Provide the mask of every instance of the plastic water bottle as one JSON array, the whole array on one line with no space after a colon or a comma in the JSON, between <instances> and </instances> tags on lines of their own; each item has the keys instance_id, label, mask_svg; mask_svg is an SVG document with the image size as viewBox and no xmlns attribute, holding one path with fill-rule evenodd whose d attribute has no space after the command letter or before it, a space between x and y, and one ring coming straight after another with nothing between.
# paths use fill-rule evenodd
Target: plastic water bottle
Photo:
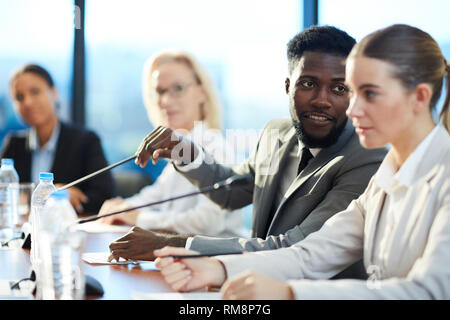
<instances>
[{"instance_id":1,"label":"plastic water bottle","mask_svg":"<svg viewBox=\"0 0 450 320\"><path fill-rule=\"evenodd\" d=\"M19 182L19 178L14 166L14 160L5 158L1 160L0 177L0 240L5 241L9 240L13 237L14 227L18 220Z\"/></svg>"},{"instance_id":2,"label":"plastic water bottle","mask_svg":"<svg viewBox=\"0 0 450 320\"><path fill-rule=\"evenodd\" d=\"M32 265L33 270L37 273L38 269L39 257L39 246L38 242L39 240L37 236L39 232L40 228L40 218L41 212L44 206L46 201L52 193L57 190L53 183L53 173L41 172L40 175L40 181L38 185L35 189L32 195L31 200L31 212L30 216L31 226L31 247L30 258Z\"/></svg>"},{"instance_id":3,"label":"plastic water bottle","mask_svg":"<svg viewBox=\"0 0 450 320\"><path fill-rule=\"evenodd\" d=\"M41 228L39 234L39 240L41 260L39 275L37 279L37 299L54 300L78 300L84 298L85 279L82 267L81 254L84 243L84 233L77 231L77 215L69 201L67 190L63 190L54 192L47 201L41 213Z\"/></svg>"}]
</instances>

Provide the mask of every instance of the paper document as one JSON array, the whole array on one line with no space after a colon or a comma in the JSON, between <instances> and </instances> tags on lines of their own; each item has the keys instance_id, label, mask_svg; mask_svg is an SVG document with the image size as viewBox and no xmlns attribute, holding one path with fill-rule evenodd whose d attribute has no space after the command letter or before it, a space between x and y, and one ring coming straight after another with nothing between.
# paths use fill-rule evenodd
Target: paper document
<instances>
[{"instance_id":1,"label":"paper document","mask_svg":"<svg viewBox=\"0 0 450 320\"><path fill-rule=\"evenodd\" d=\"M114 232L120 233L124 233L128 232L131 228L131 226L123 225L110 225L97 221L91 221L93 222L89 222L77 225L77 230L82 231L84 231L90 233L116 233Z\"/></svg>"},{"instance_id":2,"label":"paper document","mask_svg":"<svg viewBox=\"0 0 450 320\"><path fill-rule=\"evenodd\" d=\"M126 260L120 257L119 261L114 261L108 262L108 257L110 256L110 252L88 252L82 254L82 259L86 262L90 264L101 265L115 265L138 264L145 264L145 270L160 270L153 264L155 263L151 261L133 260Z\"/></svg>"},{"instance_id":3,"label":"paper document","mask_svg":"<svg viewBox=\"0 0 450 320\"><path fill-rule=\"evenodd\" d=\"M131 292L132 299L137 300L222 300L221 293L219 292L196 292L180 293L176 292L172 293L153 293L135 292Z\"/></svg>"}]
</instances>

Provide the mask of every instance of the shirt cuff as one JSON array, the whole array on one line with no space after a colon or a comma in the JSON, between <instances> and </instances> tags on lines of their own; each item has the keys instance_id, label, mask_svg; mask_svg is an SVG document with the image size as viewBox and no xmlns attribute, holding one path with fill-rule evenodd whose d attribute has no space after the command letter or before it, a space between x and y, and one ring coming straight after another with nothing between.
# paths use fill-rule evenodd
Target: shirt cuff
<instances>
[{"instance_id":1,"label":"shirt cuff","mask_svg":"<svg viewBox=\"0 0 450 320\"><path fill-rule=\"evenodd\" d=\"M193 241L193 237L189 237L186 242L185 247L185 249L190 249L192 241Z\"/></svg>"},{"instance_id":2,"label":"shirt cuff","mask_svg":"<svg viewBox=\"0 0 450 320\"><path fill-rule=\"evenodd\" d=\"M198 148L199 152L196 158L190 163L186 165L181 164L182 162L178 160L174 160L173 163L180 172L186 172L199 168L204 161L205 157L205 152L204 154L203 148Z\"/></svg>"}]
</instances>

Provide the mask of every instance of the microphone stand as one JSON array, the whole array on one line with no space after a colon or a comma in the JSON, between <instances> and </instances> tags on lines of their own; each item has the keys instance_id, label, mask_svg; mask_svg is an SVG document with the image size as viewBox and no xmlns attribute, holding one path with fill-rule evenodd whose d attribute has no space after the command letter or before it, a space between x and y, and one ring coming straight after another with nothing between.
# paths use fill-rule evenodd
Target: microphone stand
<instances>
[{"instance_id":1,"label":"microphone stand","mask_svg":"<svg viewBox=\"0 0 450 320\"><path fill-rule=\"evenodd\" d=\"M81 224L97 220L98 219L103 218L121 213L130 211L150 206L161 204L170 201L172 201L192 196L218 190L224 187L228 189L235 186L248 184L250 181L250 175L235 175L223 181L218 182L213 185L201 188L197 191L158 201L152 202L142 205L125 209L118 211L109 213L104 215L91 217L83 219L78 220L77 223Z\"/></svg>"},{"instance_id":2,"label":"microphone stand","mask_svg":"<svg viewBox=\"0 0 450 320\"><path fill-rule=\"evenodd\" d=\"M85 181L102 173L112 169L122 164L132 160L136 158L135 154L114 164L108 166L90 174L83 177L63 186L57 189L60 190L64 190L69 188L75 185Z\"/></svg>"}]
</instances>

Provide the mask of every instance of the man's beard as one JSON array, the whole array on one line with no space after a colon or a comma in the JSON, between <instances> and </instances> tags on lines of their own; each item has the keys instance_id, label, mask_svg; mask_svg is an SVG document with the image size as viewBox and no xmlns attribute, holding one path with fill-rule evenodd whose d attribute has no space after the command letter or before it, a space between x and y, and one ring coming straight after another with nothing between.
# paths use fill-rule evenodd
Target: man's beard
<instances>
[{"instance_id":1,"label":"man's beard","mask_svg":"<svg viewBox=\"0 0 450 320\"><path fill-rule=\"evenodd\" d=\"M346 119L338 127L335 123L328 135L324 136L326 137L317 138L310 135L306 132L301 122L297 120L292 119L296 132L297 137L306 147L311 148L326 148L331 146L335 144L342 133L344 129L348 119Z\"/></svg>"}]
</instances>

